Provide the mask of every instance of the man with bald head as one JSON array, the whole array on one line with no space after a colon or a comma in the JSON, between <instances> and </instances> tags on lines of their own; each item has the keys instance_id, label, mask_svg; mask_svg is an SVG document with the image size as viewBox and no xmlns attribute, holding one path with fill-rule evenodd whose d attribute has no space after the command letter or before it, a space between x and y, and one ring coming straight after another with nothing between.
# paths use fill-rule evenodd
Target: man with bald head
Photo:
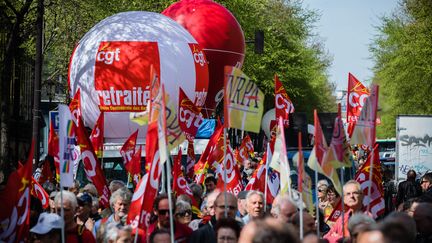
<instances>
[{"instance_id":1,"label":"man with bald head","mask_svg":"<svg viewBox=\"0 0 432 243\"><path fill-rule=\"evenodd\" d=\"M201 226L198 230L194 231L190 239L191 243L199 242L212 243L217 243L216 233L213 227L216 225L217 221L223 218L230 218L235 219L237 211L237 198L232 193L226 192L221 192L216 198L214 205L215 214L210 221L206 224ZM238 224L242 226L241 222Z\"/></svg>"},{"instance_id":2,"label":"man with bald head","mask_svg":"<svg viewBox=\"0 0 432 243\"><path fill-rule=\"evenodd\" d=\"M356 213L364 213L371 216L371 214L363 211L363 199L364 195L360 185L357 181L353 180L348 180L343 187L343 203L347 206L342 222L342 217L339 217L331 229L324 237L326 239L330 242L336 242L339 238L349 237L350 235L348 228L348 222L351 216Z\"/></svg>"}]
</instances>

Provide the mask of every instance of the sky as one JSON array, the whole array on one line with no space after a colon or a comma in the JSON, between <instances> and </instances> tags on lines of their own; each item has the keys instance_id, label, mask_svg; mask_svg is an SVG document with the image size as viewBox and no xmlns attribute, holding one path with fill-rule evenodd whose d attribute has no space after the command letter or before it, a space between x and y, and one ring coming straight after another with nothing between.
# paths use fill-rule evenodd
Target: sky
<instances>
[{"instance_id":1,"label":"sky","mask_svg":"<svg viewBox=\"0 0 432 243\"><path fill-rule=\"evenodd\" d=\"M320 40L324 42L325 49L332 58L332 63L329 72L330 81L337 84L336 91L341 90L346 90L348 81L348 72L350 72L367 86L373 75L372 69L373 65L372 55L369 51L369 46L373 41L374 37L379 33L376 27L382 25L380 18L382 16L389 16L398 8L398 0L303 0L303 7L318 12L321 16L315 24L314 33L320 36Z\"/></svg>"}]
</instances>

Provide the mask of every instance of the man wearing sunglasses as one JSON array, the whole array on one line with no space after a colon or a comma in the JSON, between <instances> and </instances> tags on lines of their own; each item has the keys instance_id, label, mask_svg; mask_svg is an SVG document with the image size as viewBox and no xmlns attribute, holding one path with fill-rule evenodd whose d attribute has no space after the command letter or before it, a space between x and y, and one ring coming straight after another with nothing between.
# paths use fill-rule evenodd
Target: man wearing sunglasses
<instances>
[{"instance_id":1,"label":"man wearing sunglasses","mask_svg":"<svg viewBox=\"0 0 432 243\"><path fill-rule=\"evenodd\" d=\"M210 221L206 224L201 226L198 230L194 231L189 242L192 243L198 243L202 242L209 243L216 243L217 241L215 229L215 226L218 221L223 218L228 218L235 219L237 211L237 198L233 194L226 192L221 192L216 198L215 203L214 201L215 214ZM239 226L243 226L241 222L238 222Z\"/></svg>"},{"instance_id":2,"label":"man wearing sunglasses","mask_svg":"<svg viewBox=\"0 0 432 243\"><path fill-rule=\"evenodd\" d=\"M147 237L150 237L153 231L163 229L170 230L170 215L168 195L166 194L160 194L154 199L153 209L153 213L156 218L151 221L149 227L147 231ZM191 229L186 225L181 224L174 220L174 240L179 243L184 242L189 242L189 238L192 233L192 229ZM175 212L173 212L173 216L175 216ZM174 202L172 205L175 206Z\"/></svg>"}]
</instances>

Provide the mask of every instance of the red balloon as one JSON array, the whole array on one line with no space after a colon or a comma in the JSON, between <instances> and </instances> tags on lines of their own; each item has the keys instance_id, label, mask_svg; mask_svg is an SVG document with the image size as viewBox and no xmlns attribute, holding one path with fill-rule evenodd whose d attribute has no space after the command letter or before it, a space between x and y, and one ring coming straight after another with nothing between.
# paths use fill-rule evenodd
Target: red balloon
<instances>
[{"instance_id":1,"label":"red balloon","mask_svg":"<svg viewBox=\"0 0 432 243\"><path fill-rule=\"evenodd\" d=\"M208 61L209 75L209 86L206 101L202 111L203 115L207 117L211 115L217 105L223 98L224 70L225 65L241 67L244 61L245 43L243 32L240 25L230 11L223 6L210 0L183 0L173 4L161 13L173 19L190 32L204 51Z\"/></svg>"}]
</instances>

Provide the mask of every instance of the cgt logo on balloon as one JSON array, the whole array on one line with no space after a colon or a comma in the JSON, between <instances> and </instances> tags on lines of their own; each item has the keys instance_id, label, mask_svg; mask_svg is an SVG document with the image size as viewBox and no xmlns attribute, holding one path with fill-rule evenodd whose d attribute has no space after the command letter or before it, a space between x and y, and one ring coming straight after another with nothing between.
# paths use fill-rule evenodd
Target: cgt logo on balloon
<instances>
[{"instance_id":1,"label":"cgt logo on balloon","mask_svg":"<svg viewBox=\"0 0 432 243\"><path fill-rule=\"evenodd\" d=\"M101 42L96 55L95 72L94 81L95 79L95 89L99 97L99 107L101 111L130 111L134 112L145 111L147 103L150 98L149 83L150 85L150 67L153 63L158 76L160 76L159 53L157 42L120 41L113 41L111 42Z\"/></svg>"}]
</instances>

